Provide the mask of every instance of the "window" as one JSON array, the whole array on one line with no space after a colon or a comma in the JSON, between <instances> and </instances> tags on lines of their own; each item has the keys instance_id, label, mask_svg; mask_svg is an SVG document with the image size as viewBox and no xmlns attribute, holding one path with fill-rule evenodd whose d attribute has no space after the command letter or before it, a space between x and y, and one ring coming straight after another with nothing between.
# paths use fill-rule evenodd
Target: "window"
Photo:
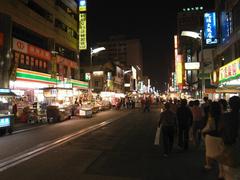
<instances>
[{"instance_id":1,"label":"window","mask_svg":"<svg viewBox=\"0 0 240 180\"><path fill-rule=\"evenodd\" d=\"M55 19L55 27L56 27L62 30L68 34L70 36L76 39L78 38L78 36L77 32L75 32L72 28L68 26L58 19Z\"/></svg>"},{"instance_id":2,"label":"window","mask_svg":"<svg viewBox=\"0 0 240 180\"><path fill-rule=\"evenodd\" d=\"M78 20L78 18L77 14L76 14L71 10L73 9L71 9L65 4L60 0L56 0L55 3L55 4L65 11L67 14L76 20Z\"/></svg>"},{"instance_id":3,"label":"window","mask_svg":"<svg viewBox=\"0 0 240 180\"><path fill-rule=\"evenodd\" d=\"M44 18L50 22L53 22L53 15L47 11L47 10L43 8L35 2L33 1L28 1L27 6L32 10Z\"/></svg>"}]
</instances>

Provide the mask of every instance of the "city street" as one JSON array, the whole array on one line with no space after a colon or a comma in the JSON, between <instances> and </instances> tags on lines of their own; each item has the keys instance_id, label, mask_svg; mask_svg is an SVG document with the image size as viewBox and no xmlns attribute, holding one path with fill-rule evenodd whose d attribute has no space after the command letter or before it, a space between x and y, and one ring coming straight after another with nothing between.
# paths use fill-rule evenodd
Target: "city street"
<instances>
[{"instance_id":1,"label":"city street","mask_svg":"<svg viewBox=\"0 0 240 180\"><path fill-rule=\"evenodd\" d=\"M155 108L149 113L143 113L138 109L130 111L107 111L96 115L93 119L73 120L68 121L57 124L41 127L41 128L0 138L1 148L0 153L2 159L15 153L19 153L29 148L38 147L46 142L79 130L79 128L85 128L113 118L114 121L101 127L83 134L76 138L61 145L43 152L36 156L5 169L1 168L0 179L38 180L43 179L72 179L97 180L102 179L106 180L131 179L144 179L148 180L163 179L205 180L216 179L217 175L216 169L205 173L202 168L204 157L203 149L198 150L192 147L188 152L180 152L175 148L172 154L168 158L163 157L161 146L154 145L154 140L157 122L159 118L159 109Z\"/></svg>"}]
</instances>

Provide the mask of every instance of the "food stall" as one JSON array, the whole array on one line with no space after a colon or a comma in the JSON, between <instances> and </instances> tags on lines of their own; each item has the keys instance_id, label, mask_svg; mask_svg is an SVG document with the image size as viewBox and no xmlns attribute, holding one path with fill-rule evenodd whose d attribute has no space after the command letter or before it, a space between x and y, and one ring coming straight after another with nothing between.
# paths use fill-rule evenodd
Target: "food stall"
<instances>
[{"instance_id":1,"label":"food stall","mask_svg":"<svg viewBox=\"0 0 240 180\"><path fill-rule=\"evenodd\" d=\"M15 94L8 89L0 89L0 134L2 135L8 132L9 133L11 134L13 130L14 113L13 115L12 113L13 108L12 104L12 100L15 95Z\"/></svg>"},{"instance_id":2,"label":"food stall","mask_svg":"<svg viewBox=\"0 0 240 180\"><path fill-rule=\"evenodd\" d=\"M43 90L43 94L45 98L45 100L47 104L47 118L48 122L55 122L64 121L62 120L70 119L72 115L73 103L73 93L72 88L44 88Z\"/></svg>"}]
</instances>

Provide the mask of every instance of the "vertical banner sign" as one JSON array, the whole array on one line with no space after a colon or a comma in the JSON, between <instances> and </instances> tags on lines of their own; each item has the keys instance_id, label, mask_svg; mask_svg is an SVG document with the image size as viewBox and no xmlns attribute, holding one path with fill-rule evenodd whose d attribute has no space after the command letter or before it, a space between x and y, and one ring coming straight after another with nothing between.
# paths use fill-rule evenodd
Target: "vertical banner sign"
<instances>
[{"instance_id":1,"label":"vertical banner sign","mask_svg":"<svg viewBox=\"0 0 240 180\"><path fill-rule=\"evenodd\" d=\"M87 32L86 25L86 13L80 13L79 16L79 49L82 50L86 50L87 48L87 35L86 30Z\"/></svg>"},{"instance_id":2,"label":"vertical banner sign","mask_svg":"<svg viewBox=\"0 0 240 180\"><path fill-rule=\"evenodd\" d=\"M204 41L205 45L216 45L218 43L217 34L217 26L216 13L214 12L207 12L209 13L204 13Z\"/></svg>"},{"instance_id":3,"label":"vertical banner sign","mask_svg":"<svg viewBox=\"0 0 240 180\"><path fill-rule=\"evenodd\" d=\"M87 31L86 20L87 22L86 14L87 8L86 4L86 0L79 0L79 49L82 50L86 50L87 48Z\"/></svg>"}]
</instances>

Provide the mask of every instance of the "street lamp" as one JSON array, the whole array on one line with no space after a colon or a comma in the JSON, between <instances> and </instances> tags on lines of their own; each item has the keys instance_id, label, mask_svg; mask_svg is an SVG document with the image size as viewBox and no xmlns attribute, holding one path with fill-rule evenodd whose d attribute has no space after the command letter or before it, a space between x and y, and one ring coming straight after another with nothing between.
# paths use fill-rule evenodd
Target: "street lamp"
<instances>
[{"instance_id":1,"label":"street lamp","mask_svg":"<svg viewBox=\"0 0 240 180\"><path fill-rule=\"evenodd\" d=\"M204 64L203 49L203 39L202 41L203 36L203 32L201 29L199 33L198 32L188 31L183 31L181 32L181 36L185 36L190 37L195 39L199 39L200 40L201 52L201 67L200 65L201 69L202 82L201 80L202 89L201 87L202 93L202 97L204 96L205 92L205 81L204 68Z\"/></svg>"},{"instance_id":2,"label":"street lamp","mask_svg":"<svg viewBox=\"0 0 240 180\"><path fill-rule=\"evenodd\" d=\"M106 48L104 47L100 47L93 49L94 48L90 48L90 59L91 63L90 61L91 65L92 66L93 55L99 53L101 51L106 50Z\"/></svg>"}]
</instances>

